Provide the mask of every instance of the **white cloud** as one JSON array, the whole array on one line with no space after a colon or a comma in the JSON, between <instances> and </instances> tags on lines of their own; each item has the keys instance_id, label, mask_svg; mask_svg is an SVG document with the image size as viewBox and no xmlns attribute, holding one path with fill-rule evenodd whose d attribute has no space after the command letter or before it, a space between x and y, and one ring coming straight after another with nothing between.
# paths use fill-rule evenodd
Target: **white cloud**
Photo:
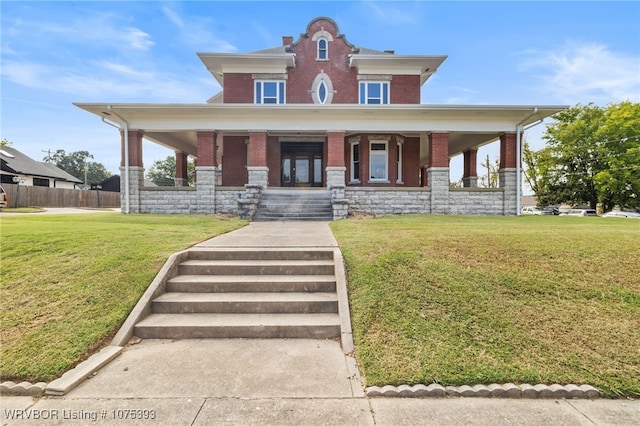
<instances>
[{"instance_id":1,"label":"white cloud","mask_svg":"<svg viewBox=\"0 0 640 426\"><path fill-rule=\"evenodd\" d=\"M395 3L399 6L393 5L392 7L393 2L384 3L369 1L364 2L364 4L373 14L376 19L385 23L386 24L415 24L418 14L415 14L413 8L407 7L412 4L408 2Z\"/></svg>"},{"instance_id":2,"label":"white cloud","mask_svg":"<svg viewBox=\"0 0 640 426\"><path fill-rule=\"evenodd\" d=\"M236 52L237 48L231 43L225 40L211 30L216 27L215 23L212 19L199 16L191 16L183 17L176 11L166 6L161 9L168 19L177 29L176 39L185 44L200 51L231 52ZM188 21L188 25L184 24Z\"/></svg>"},{"instance_id":3,"label":"white cloud","mask_svg":"<svg viewBox=\"0 0 640 426\"><path fill-rule=\"evenodd\" d=\"M111 62L105 61L97 64L105 69L119 74L125 76L138 79L150 79L154 78L153 73L149 72L138 71L127 65Z\"/></svg>"},{"instance_id":4,"label":"white cloud","mask_svg":"<svg viewBox=\"0 0 640 426\"><path fill-rule=\"evenodd\" d=\"M533 71L541 82L537 89L547 92L561 102L574 103L586 103L590 102L601 103L619 102L625 100L640 101L640 56L611 51L606 45L594 43L579 44L574 42L569 42L555 50L542 51L538 50L531 50L524 52L525 58L519 68L524 71Z\"/></svg>"}]
</instances>

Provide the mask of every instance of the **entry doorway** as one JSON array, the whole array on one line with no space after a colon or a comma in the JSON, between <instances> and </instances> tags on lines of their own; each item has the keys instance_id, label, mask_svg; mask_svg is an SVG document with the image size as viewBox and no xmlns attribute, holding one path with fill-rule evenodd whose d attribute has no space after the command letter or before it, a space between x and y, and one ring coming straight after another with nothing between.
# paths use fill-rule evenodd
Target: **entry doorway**
<instances>
[{"instance_id":1,"label":"entry doorway","mask_svg":"<svg viewBox=\"0 0 640 426\"><path fill-rule=\"evenodd\" d=\"M323 143L288 142L281 143L281 185L287 187L321 187L323 184Z\"/></svg>"}]
</instances>

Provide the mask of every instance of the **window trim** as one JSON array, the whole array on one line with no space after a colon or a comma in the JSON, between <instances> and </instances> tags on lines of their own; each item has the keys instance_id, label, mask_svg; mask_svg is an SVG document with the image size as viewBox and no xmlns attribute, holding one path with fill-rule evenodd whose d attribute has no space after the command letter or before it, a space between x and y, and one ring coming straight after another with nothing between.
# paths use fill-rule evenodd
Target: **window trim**
<instances>
[{"instance_id":1,"label":"window trim","mask_svg":"<svg viewBox=\"0 0 640 426\"><path fill-rule=\"evenodd\" d=\"M256 79L254 82L254 104L265 105L286 104L286 81L282 80ZM276 92L275 103L265 103L264 100L265 99L264 92L264 84L272 83L276 85ZM260 87L260 97L258 94L258 87ZM271 96L269 99L273 99Z\"/></svg>"},{"instance_id":2,"label":"window trim","mask_svg":"<svg viewBox=\"0 0 640 426\"><path fill-rule=\"evenodd\" d=\"M365 81L359 81L359 104L364 105L387 105L391 103L390 98L390 86L389 81L378 81L380 80L372 81L367 80ZM373 85L378 85L380 88L380 98L375 98L369 96L369 87ZM378 103L372 103L369 101L373 99L378 99L381 101Z\"/></svg>"},{"instance_id":3,"label":"window trim","mask_svg":"<svg viewBox=\"0 0 640 426\"><path fill-rule=\"evenodd\" d=\"M349 183L360 183L360 169L361 159L360 142L360 138L356 138L350 141L350 162ZM355 149L356 145L358 148L358 159L356 163L355 159ZM355 173L356 169L358 172L358 178L355 178L356 174Z\"/></svg>"},{"instance_id":4,"label":"window trim","mask_svg":"<svg viewBox=\"0 0 640 426\"><path fill-rule=\"evenodd\" d=\"M396 138L397 150L397 163L396 161L397 167L397 179L396 183L403 184L403 163L404 139L399 137Z\"/></svg>"}]
</instances>

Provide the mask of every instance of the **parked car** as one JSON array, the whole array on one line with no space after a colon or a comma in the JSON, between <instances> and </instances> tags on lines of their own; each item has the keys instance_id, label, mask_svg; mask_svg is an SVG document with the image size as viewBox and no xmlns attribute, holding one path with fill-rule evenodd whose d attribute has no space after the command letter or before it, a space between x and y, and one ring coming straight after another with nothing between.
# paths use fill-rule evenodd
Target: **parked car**
<instances>
[{"instance_id":1,"label":"parked car","mask_svg":"<svg viewBox=\"0 0 640 426\"><path fill-rule=\"evenodd\" d=\"M640 219L640 213L623 211L613 211L602 214L602 217L610 217L629 218L636 218Z\"/></svg>"},{"instance_id":2,"label":"parked car","mask_svg":"<svg viewBox=\"0 0 640 426\"><path fill-rule=\"evenodd\" d=\"M7 207L8 203L8 198L7 194L4 189L0 185L0 209Z\"/></svg>"},{"instance_id":3,"label":"parked car","mask_svg":"<svg viewBox=\"0 0 640 426\"><path fill-rule=\"evenodd\" d=\"M521 210L521 214L526 215L552 215L553 213L549 210L543 209L536 207L523 207Z\"/></svg>"},{"instance_id":4,"label":"parked car","mask_svg":"<svg viewBox=\"0 0 640 426\"><path fill-rule=\"evenodd\" d=\"M543 210L549 211L552 215L560 215L561 213L559 209L555 207L547 207Z\"/></svg>"},{"instance_id":5,"label":"parked car","mask_svg":"<svg viewBox=\"0 0 640 426\"><path fill-rule=\"evenodd\" d=\"M562 215L569 216L593 216L597 217L598 216L596 210L592 209L571 209Z\"/></svg>"}]
</instances>

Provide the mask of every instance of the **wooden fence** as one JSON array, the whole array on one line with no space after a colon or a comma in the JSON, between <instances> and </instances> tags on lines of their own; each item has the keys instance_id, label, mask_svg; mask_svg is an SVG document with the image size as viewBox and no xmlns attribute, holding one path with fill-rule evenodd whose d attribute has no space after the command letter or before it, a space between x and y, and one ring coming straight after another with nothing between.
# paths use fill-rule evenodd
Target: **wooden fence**
<instances>
[{"instance_id":1,"label":"wooden fence","mask_svg":"<svg viewBox=\"0 0 640 426\"><path fill-rule=\"evenodd\" d=\"M120 193L95 190L83 190L28 186L2 183L2 186L5 190L9 198L7 207L13 208L18 207L75 207L98 208L108 207L115 208L120 207Z\"/></svg>"}]
</instances>

